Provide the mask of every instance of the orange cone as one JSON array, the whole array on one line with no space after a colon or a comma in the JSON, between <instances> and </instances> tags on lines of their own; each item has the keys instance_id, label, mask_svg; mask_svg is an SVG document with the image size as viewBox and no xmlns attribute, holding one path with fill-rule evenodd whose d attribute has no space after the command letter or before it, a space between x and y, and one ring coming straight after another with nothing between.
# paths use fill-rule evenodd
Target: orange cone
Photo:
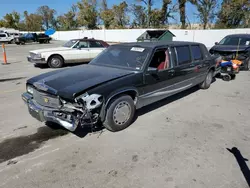
<instances>
[{"instance_id":1,"label":"orange cone","mask_svg":"<svg viewBox=\"0 0 250 188\"><path fill-rule=\"evenodd\" d=\"M3 42L2 47L3 53L3 57L4 63L2 64L7 65L8 64L7 61L6 51L5 48L5 44Z\"/></svg>"}]
</instances>

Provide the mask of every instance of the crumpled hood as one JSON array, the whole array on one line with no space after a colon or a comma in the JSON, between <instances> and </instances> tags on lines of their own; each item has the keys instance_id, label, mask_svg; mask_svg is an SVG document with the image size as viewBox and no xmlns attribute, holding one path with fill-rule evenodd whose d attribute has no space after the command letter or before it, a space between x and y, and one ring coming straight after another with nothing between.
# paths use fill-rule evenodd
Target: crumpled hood
<instances>
[{"instance_id":1,"label":"crumpled hood","mask_svg":"<svg viewBox=\"0 0 250 188\"><path fill-rule=\"evenodd\" d=\"M29 51L32 53L39 54L47 52L62 51L71 50L71 48L63 47L59 47L55 48L49 48L36 50Z\"/></svg>"},{"instance_id":2,"label":"crumpled hood","mask_svg":"<svg viewBox=\"0 0 250 188\"><path fill-rule=\"evenodd\" d=\"M220 52L233 52L240 51L244 51L248 48L250 48L250 46L245 46L229 45L217 45L213 46L210 50L212 50Z\"/></svg>"},{"instance_id":3,"label":"crumpled hood","mask_svg":"<svg viewBox=\"0 0 250 188\"><path fill-rule=\"evenodd\" d=\"M116 79L134 73L134 71L127 70L114 68L106 67L91 65L81 65L71 68L61 69L43 74L39 75L28 80L27 83L33 85L39 89L55 95L58 95L66 99L73 100L78 95L93 87L97 86L108 81Z\"/></svg>"}]
</instances>

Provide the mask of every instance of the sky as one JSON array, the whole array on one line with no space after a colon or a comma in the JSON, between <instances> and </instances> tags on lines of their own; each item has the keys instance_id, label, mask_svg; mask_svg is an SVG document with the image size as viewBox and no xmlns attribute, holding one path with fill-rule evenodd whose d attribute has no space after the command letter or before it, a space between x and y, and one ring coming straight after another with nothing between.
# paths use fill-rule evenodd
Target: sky
<instances>
[{"instance_id":1,"label":"sky","mask_svg":"<svg viewBox=\"0 0 250 188\"><path fill-rule=\"evenodd\" d=\"M6 13L10 13L14 10L20 13L22 13L26 10L30 13L36 12L36 11L38 7L43 5L47 5L51 8L55 9L57 11L57 15L63 14L69 10L72 4L73 4L80 0L0 0L0 20ZM197 16L195 16L196 8L189 3L187 3L187 16L191 23L198 22ZM107 0L109 8L110 6L111 8L113 4L118 4L125 0ZM161 6L161 0L154 0L154 8L160 8ZM126 0L127 4L131 4L136 2L136 0ZM175 19L179 19L177 14ZM101 0L97 0L97 2L99 1ZM172 1L176 2L176 0Z\"/></svg>"}]
</instances>

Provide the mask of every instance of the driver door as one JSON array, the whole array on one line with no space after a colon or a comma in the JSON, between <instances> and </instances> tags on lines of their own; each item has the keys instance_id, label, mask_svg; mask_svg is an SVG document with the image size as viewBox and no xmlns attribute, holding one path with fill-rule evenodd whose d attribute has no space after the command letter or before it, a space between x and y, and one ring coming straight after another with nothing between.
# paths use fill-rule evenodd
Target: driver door
<instances>
[{"instance_id":1,"label":"driver door","mask_svg":"<svg viewBox=\"0 0 250 188\"><path fill-rule=\"evenodd\" d=\"M78 50L78 56L79 62L89 62L91 60L90 55L90 51L88 41L80 41L77 48Z\"/></svg>"},{"instance_id":2,"label":"driver door","mask_svg":"<svg viewBox=\"0 0 250 188\"><path fill-rule=\"evenodd\" d=\"M144 75L145 85L143 89L142 101L142 105L144 106L160 100L169 96L173 94L175 91L176 76L175 71L175 63L173 59L169 57L171 57L171 52L170 48L166 47L166 48L157 49L154 53L154 54L146 71Z\"/></svg>"}]
</instances>

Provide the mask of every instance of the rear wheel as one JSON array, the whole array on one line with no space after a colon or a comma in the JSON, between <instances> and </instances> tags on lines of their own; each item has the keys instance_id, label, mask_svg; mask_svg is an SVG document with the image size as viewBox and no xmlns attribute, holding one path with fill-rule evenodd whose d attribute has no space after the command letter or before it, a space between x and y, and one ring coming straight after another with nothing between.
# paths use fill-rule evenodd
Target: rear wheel
<instances>
[{"instance_id":1,"label":"rear wheel","mask_svg":"<svg viewBox=\"0 0 250 188\"><path fill-rule=\"evenodd\" d=\"M49 67L54 68L61 68L63 66L64 62L63 58L57 55L56 55L54 56L53 56L50 58L48 63Z\"/></svg>"},{"instance_id":2,"label":"rear wheel","mask_svg":"<svg viewBox=\"0 0 250 188\"><path fill-rule=\"evenodd\" d=\"M116 98L111 101L109 106L108 106L105 120L103 123L104 126L110 131L115 132L120 131L126 128L130 125L133 120L135 112L135 107L133 99L130 96L126 95L122 95L122 96Z\"/></svg>"},{"instance_id":3,"label":"rear wheel","mask_svg":"<svg viewBox=\"0 0 250 188\"><path fill-rule=\"evenodd\" d=\"M245 63L244 69L248 71L249 69L250 71L250 59L249 57Z\"/></svg>"},{"instance_id":4,"label":"rear wheel","mask_svg":"<svg viewBox=\"0 0 250 188\"><path fill-rule=\"evenodd\" d=\"M210 70L207 75L204 81L199 85L200 89L208 89L209 88L211 84L213 79L213 75L214 71Z\"/></svg>"}]
</instances>

